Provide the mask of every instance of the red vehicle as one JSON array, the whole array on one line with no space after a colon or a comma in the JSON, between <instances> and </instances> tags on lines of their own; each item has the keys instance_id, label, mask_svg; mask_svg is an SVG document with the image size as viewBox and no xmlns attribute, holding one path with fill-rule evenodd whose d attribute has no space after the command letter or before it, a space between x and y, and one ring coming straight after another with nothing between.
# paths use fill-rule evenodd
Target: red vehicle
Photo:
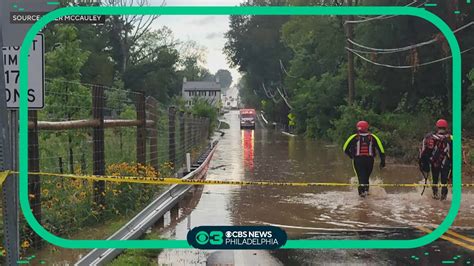
<instances>
[{"instance_id":1,"label":"red vehicle","mask_svg":"<svg viewBox=\"0 0 474 266\"><path fill-rule=\"evenodd\" d=\"M240 129L247 128L255 129L256 117L256 113L255 109L240 109L240 116L239 114L240 120Z\"/></svg>"}]
</instances>

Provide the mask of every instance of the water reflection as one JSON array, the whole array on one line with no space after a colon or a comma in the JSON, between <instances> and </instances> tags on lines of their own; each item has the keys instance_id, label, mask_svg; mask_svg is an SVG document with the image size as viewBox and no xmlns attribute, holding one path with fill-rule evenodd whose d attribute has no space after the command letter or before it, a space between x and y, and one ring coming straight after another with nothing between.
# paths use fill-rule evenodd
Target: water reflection
<instances>
[{"instance_id":1,"label":"water reflection","mask_svg":"<svg viewBox=\"0 0 474 266\"><path fill-rule=\"evenodd\" d=\"M248 129L246 130L241 130L241 135L242 135L241 139L242 143L243 156L244 168L252 173L254 169L254 130L250 130Z\"/></svg>"},{"instance_id":2,"label":"water reflection","mask_svg":"<svg viewBox=\"0 0 474 266\"><path fill-rule=\"evenodd\" d=\"M412 228L417 225L436 227L443 221L451 204L450 200L443 202L432 200L428 192L421 196L421 188L387 187L371 187L370 191L371 195L366 199L360 199L356 187L292 187L258 186L205 186L202 197L192 213L192 223L190 227L213 224L226 225L250 225L273 224L286 229L291 239L304 238L320 232L328 232L384 230L388 228ZM213 180L230 180L290 182L328 182L351 183L356 181L349 159L344 156L341 147L323 142L300 138L292 138L275 131L258 128L254 130L240 130L238 117L236 113L231 112L224 117L231 127L221 141L215 154L207 178ZM423 181L415 165L388 164L381 172L377 166L372 175L371 184L382 183L419 183ZM455 226L474 227L474 195L468 191L464 191L460 212L454 224ZM185 239L188 225L183 221L177 225L176 239ZM226 167L211 169L222 164Z\"/></svg>"}]
</instances>

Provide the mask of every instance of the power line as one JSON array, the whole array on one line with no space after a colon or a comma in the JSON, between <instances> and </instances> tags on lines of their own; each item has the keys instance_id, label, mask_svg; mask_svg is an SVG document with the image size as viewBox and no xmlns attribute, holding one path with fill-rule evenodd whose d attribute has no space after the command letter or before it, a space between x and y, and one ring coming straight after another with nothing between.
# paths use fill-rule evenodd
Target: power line
<instances>
[{"instance_id":1,"label":"power line","mask_svg":"<svg viewBox=\"0 0 474 266\"><path fill-rule=\"evenodd\" d=\"M263 88L265 93L268 98L274 98L274 95L270 94L269 91L267 91L264 83L262 81L262 88Z\"/></svg>"},{"instance_id":2,"label":"power line","mask_svg":"<svg viewBox=\"0 0 474 266\"><path fill-rule=\"evenodd\" d=\"M293 108L289 103L285 96L284 96L278 87L276 87L277 90L280 95L289 109L292 110Z\"/></svg>"},{"instance_id":3,"label":"power line","mask_svg":"<svg viewBox=\"0 0 474 266\"><path fill-rule=\"evenodd\" d=\"M363 45L358 43L353 40L349 39L346 39L352 44L364 49L376 52L383 53L393 53L406 51L411 50L415 48L423 46L437 42L440 39L436 37L432 39L424 42L403 47L397 48L376 48ZM469 27L473 25L474 25L474 21L471 22L453 31L453 33L456 33Z\"/></svg>"},{"instance_id":4,"label":"power line","mask_svg":"<svg viewBox=\"0 0 474 266\"><path fill-rule=\"evenodd\" d=\"M288 76L292 78L296 78L298 77L289 74L284 66L284 65L281 59L279 60L280 64L280 67L283 72Z\"/></svg>"},{"instance_id":5,"label":"power line","mask_svg":"<svg viewBox=\"0 0 474 266\"><path fill-rule=\"evenodd\" d=\"M365 61L373 64L378 66L389 67L387 68L406 69L415 68L417 67L424 66L432 64L446 60L452 58L452 56L450 56L439 59L424 63L420 64L412 65L394 65L379 63L371 60L363 56L356 51L347 47L346 48L346 49L357 56ZM461 54L465 53L474 49L474 46L470 48L465 50L461 52Z\"/></svg>"},{"instance_id":6,"label":"power line","mask_svg":"<svg viewBox=\"0 0 474 266\"><path fill-rule=\"evenodd\" d=\"M270 93L270 91L266 89L265 85L262 81L262 88L263 88L266 95L270 100L271 98L274 103L279 103L280 101L281 100L276 100L275 98L275 94Z\"/></svg>"},{"instance_id":7,"label":"power line","mask_svg":"<svg viewBox=\"0 0 474 266\"><path fill-rule=\"evenodd\" d=\"M381 15L379 16L366 18L366 19L359 20L345 21L344 24L351 24L362 23L371 21L376 20L380 20L387 19L399 16L402 16L400 15L391 15L389 16L385 15ZM417 2L418 1L414 1L410 3L404 6L404 7L408 7L411 6ZM426 2L424 2L420 4L414 7L419 7L423 6Z\"/></svg>"},{"instance_id":8,"label":"power line","mask_svg":"<svg viewBox=\"0 0 474 266\"><path fill-rule=\"evenodd\" d=\"M276 100L275 98L276 94L274 93L270 93L270 90L267 90L263 82L262 85L262 86L264 90L267 97L273 100L274 103L278 103L282 100ZM279 94L282 98L287 106L291 109L293 109L286 98L277 86L276 89Z\"/></svg>"}]
</instances>

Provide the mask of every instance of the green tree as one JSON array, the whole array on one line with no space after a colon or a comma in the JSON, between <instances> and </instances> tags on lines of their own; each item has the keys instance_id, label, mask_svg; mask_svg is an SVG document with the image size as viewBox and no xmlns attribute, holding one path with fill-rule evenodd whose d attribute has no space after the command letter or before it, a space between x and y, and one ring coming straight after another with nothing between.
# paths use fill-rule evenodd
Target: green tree
<instances>
[{"instance_id":1,"label":"green tree","mask_svg":"<svg viewBox=\"0 0 474 266\"><path fill-rule=\"evenodd\" d=\"M199 64L199 62L198 58L192 57L187 57L182 63L182 68L180 71L180 75L184 77L189 81L209 81L214 80L214 75L211 74L208 69L207 69Z\"/></svg>"},{"instance_id":2,"label":"green tree","mask_svg":"<svg viewBox=\"0 0 474 266\"><path fill-rule=\"evenodd\" d=\"M146 60L139 64L130 66L124 74L123 80L126 88L133 91L142 92L163 102L168 102L173 95L180 94L181 90L179 77L177 73L176 66L179 57L178 53L174 48L162 48L156 51L155 50L157 60Z\"/></svg>"},{"instance_id":3,"label":"green tree","mask_svg":"<svg viewBox=\"0 0 474 266\"><path fill-rule=\"evenodd\" d=\"M474 130L474 120L472 119L474 116L474 69L472 69L469 74L468 76L471 84L468 88L466 98L466 102L462 115L463 120L464 128L467 129L469 134L473 136Z\"/></svg>"},{"instance_id":4,"label":"green tree","mask_svg":"<svg viewBox=\"0 0 474 266\"><path fill-rule=\"evenodd\" d=\"M81 49L81 41L77 39L77 28L69 25L56 25L54 29L54 35L58 42L52 50L46 53L46 75L51 81L47 82L45 103L46 119L51 120L64 120L83 119L89 117L91 110L91 94L90 89L80 84L81 75L80 70L86 62L90 53ZM70 172L74 172L74 155L73 148L81 142L85 137L85 135L79 136L68 131L66 135L68 146ZM58 137L64 137L64 134L58 133Z\"/></svg>"},{"instance_id":5,"label":"green tree","mask_svg":"<svg viewBox=\"0 0 474 266\"><path fill-rule=\"evenodd\" d=\"M52 118L63 118L74 119L89 113L90 104L83 100L91 95L89 89L79 84L81 77L81 69L89 57L90 52L84 51L81 47L81 41L77 39L77 27L66 25L56 25L54 33L58 41L53 49L46 53L46 76L53 81L48 83L48 92L46 100L46 109Z\"/></svg>"},{"instance_id":6,"label":"green tree","mask_svg":"<svg viewBox=\"0 0 474 266\"><path fill-rule=\"evenodd\" d=\"M239 89L239 94L241 102L243 103L245 107L256 107L254 108L260 107L260 97L258 97L256 93L252 87L248 82L248 75L244 74L239 81L237 85Z\"/></svg>"},{"instance_id":7,"label":"green tree","mask_svg":"<svg viewBox=\"0 0 474 266\"><path fill-rule=\"evenodd\" d=\"M291 55L290 50L281 43L281 26L288 21L290 17L286 16L230 16L230 30L225 35L227 40L224 47L224 51L231 66L237 68L241 73L245 73L245 81L240 90L240 94L243 102L250 107L259 107L260 100L267 98L267 94L263 88L264 85L276 93L276 88L281 87L285 76L282 71L281 62L286 65ZM275 107L273 113L269 114L271 119L287 124L287 120L288 108L283 101L273 99ZM286 5L286 1L258 1L247 2L241 5L271 6Z\"/></svg>"},{"instance_id":8,"label":"green tree","mask_svg":"<svg viewBox=\"0 0 474 266\"><path fill-rule=\"evenodd\" d=\"M215 73L215 77L218 78L220 84L222 89L228 89L232 83L232 76L229 70L220 69Z\"/></svg>"},{"instance_id":9,"label":"green tree","mask_svg":"<svg viewBox=\"0 0 474 266\"><path fill-rule=\"evenodd\" d=\"M78 33L78 39L83 40L81 43L81 49L90 53L89 57L82 67L81 70L81 81L85 83L96 84L108 86L112 86L115 78L115 62L112 60L111 51L108 46L108 36L103 25L77 25Z\"/></svg>"},{"instance_id":10,"label":"green tree","mask_svg":"<svg viewBox=\"0 0 474 266\"><path fill-rule=\"evenodd\" d=\"M133 65L133 60L140 56L136 54L141 51L140 43L150 30L153 23L159 17L156 15L151 16L147 15L123 15L121 16L110 16L105 26L108 36L109 43L107 44L113 49L111 54L116 64L116 70L120 73L124 73L130 65ZM127 7L128 6L149 6L149 0L105 0L100 3L105 6Z\"/></svg>"},{"instance_id":11,"label":"green tree","mask_svg":"<svg viewBox=\"0 0 474 266\"><path fill-rule=\"evenodd\" d=\"M210 127L209 129L211 134L217 123L218 111L215 106L211 104L206 100L201 98L197 98L193 105L191 109L192 114L196 115L200 117L204 117L209 118L210 123Z\"/></svg>"}]
</instances>

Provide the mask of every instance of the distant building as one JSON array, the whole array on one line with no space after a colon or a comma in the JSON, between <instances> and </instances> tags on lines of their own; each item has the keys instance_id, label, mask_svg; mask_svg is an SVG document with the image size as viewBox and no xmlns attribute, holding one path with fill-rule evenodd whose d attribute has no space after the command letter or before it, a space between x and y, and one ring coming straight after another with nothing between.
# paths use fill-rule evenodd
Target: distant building
<instances>
[{"instance_id":1,"label":"distant building","mask_svg":"<svg viewBox=\"0 0 474 266\"><path fill-rule=\"evenodd\" d=\"M186 106L192 106L195 100L199 98L205 99L209 103L213 105L219 109L221 101L221 88L218 79L215 81L189 81L185 78L183 78L182 93L183 98L186 102Z\"/></svg>"}]
</instances>

